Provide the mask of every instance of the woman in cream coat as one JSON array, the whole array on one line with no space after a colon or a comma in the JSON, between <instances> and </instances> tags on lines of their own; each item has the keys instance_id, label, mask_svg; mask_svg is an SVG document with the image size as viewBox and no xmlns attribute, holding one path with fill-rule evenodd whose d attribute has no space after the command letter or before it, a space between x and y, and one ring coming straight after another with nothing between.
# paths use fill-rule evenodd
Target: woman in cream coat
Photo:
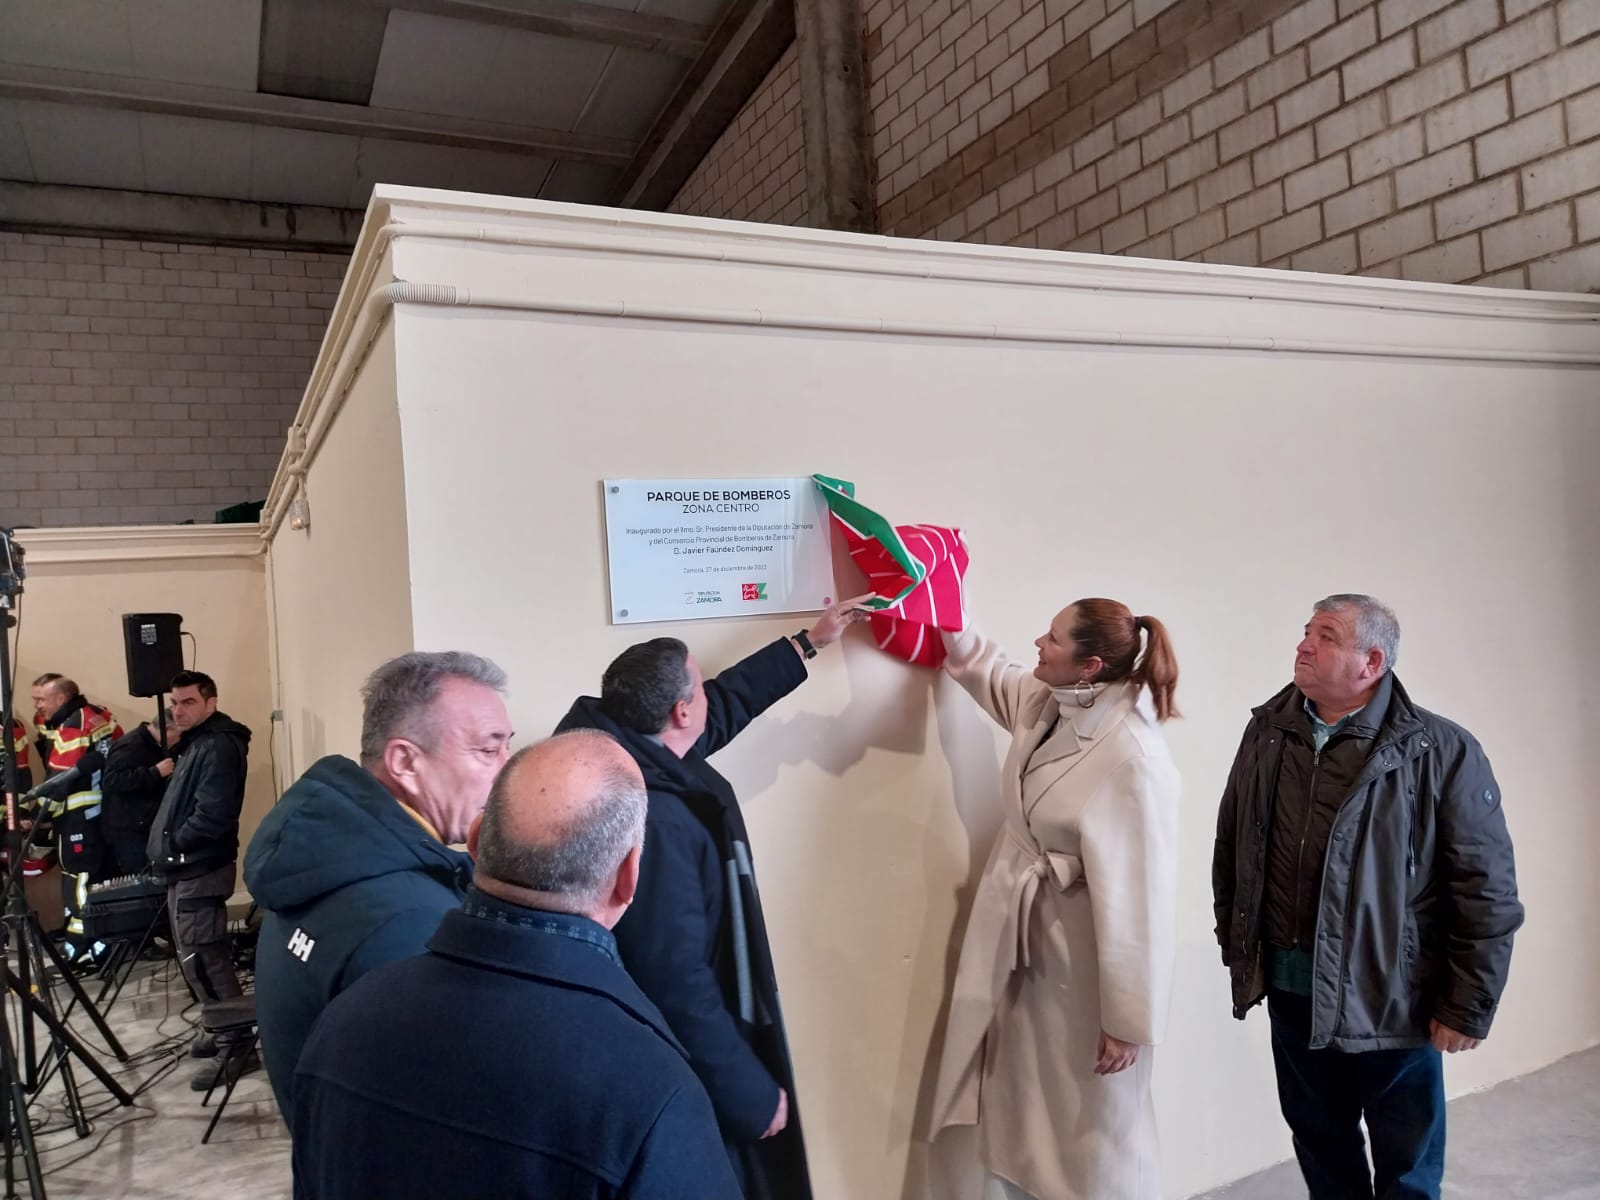
<instances>
[{"instance_id":1,"label":"woman in cream coat","mask_svg":"<svg viewBox=\"0 0 1600 1200\"><path fill-rule=\"evenodd\" d=\"M1174 714L1175 661L1164 625L1115 601L1085 598L1063 610L1036 643L1040 656L1031 673L973 630L949 637L946 669L1013 738L1002 776L1004 823L978 887L961 954L935 1096L935 1132L950 1124L976 1124L992 1200L1152 1200L1159 1195L1159 1153L1150 1086L1153 1045L1161 1040L1168 1007L1174 951L1178 775L1157 723Z\"/></svg>"}]
</instances>

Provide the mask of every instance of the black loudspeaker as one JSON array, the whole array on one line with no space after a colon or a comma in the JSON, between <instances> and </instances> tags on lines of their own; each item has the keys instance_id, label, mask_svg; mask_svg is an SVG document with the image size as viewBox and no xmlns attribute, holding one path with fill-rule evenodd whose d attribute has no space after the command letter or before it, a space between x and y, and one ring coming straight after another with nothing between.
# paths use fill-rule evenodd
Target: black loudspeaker
<instances>
[{"instance_id":1,"label":"black loudspeaker","mask_svg":"<svg viewBox=\"0 0 1600 1200\"><path fill-rule=\"evenodd\" d=\"M184 669L181 642L181 615L173 613L137 613L122 615L129 694L136 697L150 697L167 693L172 678Z\"/></svg>"}]
</instances>

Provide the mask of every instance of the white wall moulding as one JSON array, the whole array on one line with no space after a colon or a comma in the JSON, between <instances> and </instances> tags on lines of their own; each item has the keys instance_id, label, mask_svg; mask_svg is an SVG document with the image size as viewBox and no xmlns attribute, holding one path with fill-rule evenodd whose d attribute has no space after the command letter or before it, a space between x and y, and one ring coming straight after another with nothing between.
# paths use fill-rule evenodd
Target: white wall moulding
<instances>
[{"instance_id":1,"label":"white wall moulding","mask_svg":"<svg viewBox=\"0 0 1600 1200\"><path fill-rule=\"evenodd\" d=\"M81 527L44 529L18 529L14 538L26 549L29 569L39 566L76 563L134 562L185 559L259 557L263 550L259 526L252 523L231 525Z\"/></svg>"},{"instance_id":2,"label":"white wall moulding","mask_svg":"<svg viewBox=\"0 0 1600 1200\"><path fill-rule=\"evenodd\" d=\"M1279 271L1159 260L915 241L761 226L740 226L743 235L733 245L703 244L646 236L653 217L644 214L637 222L598 218L582 232L568 232L561 227L529 229L500 225L470 225L447 221L406 220L381 227L379 237L472 241L547 249L643 255L669 259L860 273L927 280L1045 286L1071 291L1248 299L1327 304L1438 315L1530 317L1600 321L1600 303L1591 296L1492 289L1472 289L1385 279ZM829 237L849 237L855 244L828 246ZM824 245L783 245L803 238ZM866 257L867 250L884 250L882 257ZM697 218L666 218L705 223ZM656 233L682 232L663 228Z\"/></svg>"},{"instance_id":3,"label":"white wall moulding","mask_svg":"<svg viewBox=\"0 0 1600 1200\"><path fill-rule=\"evenodd\" d=\"M365 349L395 303L473 307L674 322L917 337L1173 349L1589 365L1600 364L1600 298L1054 252L940 243L728 222L387 186L375 191L345 286L295 425L307 435L305 455L285 454L261 521L269 538L288 503L287 467L309 464ZM558 263L584 256L586 271L562 274L563 292L541 293L526 286L534 254ZM736 275L749 287L750 306L683 304L682 295L731 297L728 281ZM459 248L475 247L472 280L437 273ZM404 241L417 248L391 281L371 286ZM826 294L827 306L803 309L794 298Z\"/></svg>"},{"instance_id":4,"label":"white wall moulding","mask_svg":"<svg viewBox=\"0 0 1600 1200\"><path fill-rule=\"evenodd\" d=\"M960 526L970 540L969 611L1020 660L1057 610L1080 595L1113 595L1168 624L1184 672L1169 737L1183 781L1176 1000L1168 1040L1154 1054L1165 1194L1185 1197L1290 1155L1276 1107L1265 1019L1234 1023L1211 929L1210 852L1217 803L1248 711L1284 685L1311 602L1332 592L1370 591L1393 603L1407 632L1399 673L1414 696L1482 737L1504 790L1530 918L1492 1037L1446 1066L1452 1094L1513 1077L1600 1040L1600 943L1546 914L1600 911L1600 881L1574 828L1591 828L1599 753L1585 721L1600 635L1590 615L1599 604L1600 299L877 238L385 187L376 192L264 518L289 775L321 753L355 751L361 678L387 656L413 647L481 652L505 667L518 738L542 738L625 646L656 634L682 635L711 673L808 620L757 616L650 627L611 624L600 479L781 477L812 469L851 480L894 520ZM1001 747L964 692L849 635L811 664L811 677L717 757L746 811L793 1044L817 1195L836 1200L949 1200L978 1194L970 1140L920 1141L956 939L995 829ZM1483 681L1483 637L1538 596L1541 638L1560 648L1515 705ZM292 532L283 514L302 485L314 519ZM835 545L837 588L867 588Z\"/></svg>"}]
</instances>

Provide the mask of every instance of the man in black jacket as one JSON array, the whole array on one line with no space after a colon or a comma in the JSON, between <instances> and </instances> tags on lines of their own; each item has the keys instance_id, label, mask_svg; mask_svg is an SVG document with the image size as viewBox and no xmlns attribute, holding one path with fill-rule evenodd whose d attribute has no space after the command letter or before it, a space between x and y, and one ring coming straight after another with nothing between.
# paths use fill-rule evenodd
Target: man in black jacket
<instances>
[{"instance_id":1,"label":"man in black jacket","mask_svg":"<svg viewBox=\"0 0 1600 1200\"><path fill-rule=\"evenodd\" d=\"M1438 1200L1444 1167L1445 1115L1440 1052L1470 1050L1486 1037L1508 975L1514 933L1523 919L1499 787L1478 742L1464 729L1414 704L1393 672L1400 631L1392 611L1369 596L1343 593L1318 602L1297 650L1293 684L1253 712L1221 803L1213 868L1216 933L1233 980L1234 1012L1238 1018L1267 998L1280 1102L1312 1200ZM1361 1127L1364 1120L1373 1146L1370 1172Z\"/></svg>"},{"instance_id":2,"label":"man in black jacket","mask_svg":"<svg viewBox=\"0 0 1600 1200\"><path fill-rule=\"evenodd\" d=\"M866 596L831 607L814 628L774 642L708 681L683 642L664 637L630 647L606 669L599 698L580 697L557 729L597 728L617 738L640 766L650 795L645 843L636 901L614 930L625 966L666 1018L710 1096L725 1140L749 1200L803 1200L811 1195L774 970L742 814L730 784L705 760L808 677L805 662L868 613L858 607Z\"/></svg>"},{"instance_id":3,"label":"man in black jacket","mask_svg":"<svg viewBox=\"0 0 1600 1200\"><path fill-rule=\"evenodd\" d=\"M177 764L152 825L146 849L154 869L167 880L169 914L181 966L192 992L200 1002L237 997L243 993L233 969L225 903L234 891L237 871L239 819L243 801L250 730L217 709L217 684L206 674L186 670L174 678L169 692L174 724L181 736L176 748ZM244 1057L242 1045L218 1046L224 1060L216 1067L206 1066L191 1081L192 1089L205 1091L223 1068L236 1074L259 1067L259 1059Z\"/></svg>"},{"instance_id":4,"label":"man in black jacket","mask_svg":"<svg viewBox=\"0 0 1600 1200\"><path fill-rule=\"evenodd\" d=\"M119 739L107 750L101 776L102 812L100 820L109 860L102 863L102 877L141 873L149 863L147 844L151 827L176 764L162 738L161 728L153 721L139 725ZM169 723L165 737L168 744L176 740L178 729Z\"/></svg>"}]
</instances>

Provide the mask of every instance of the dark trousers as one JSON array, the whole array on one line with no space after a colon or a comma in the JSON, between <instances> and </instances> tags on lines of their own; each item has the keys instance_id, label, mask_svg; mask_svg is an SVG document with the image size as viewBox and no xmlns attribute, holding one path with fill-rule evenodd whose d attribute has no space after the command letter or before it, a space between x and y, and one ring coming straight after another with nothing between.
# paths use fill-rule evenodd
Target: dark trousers
<instances>
[{"instance_id":1,"label":"dark trousers","mask_svg":"<svg viewBox=\"0 0 1600 1200\"><path fill-rule=\"evenodd\" d=\"M70 962L89 961L103 947L98 943L91 943L85 933L84 914L90 885L103 879L104 848L100 837L100 817L86 817L82 809L61 814L55 820L65 922L65 935L62 945L64 955Z\"/></svg>"},{"instance_id":2,"label":"dark trousers","mask_svg":"<svg viewBox=\"0 0 1600 1200\"><path fill-rule=\"evenodd\" d=\"M1281 1110L1293 1134L1294 1148L1312 1200L1439 1200L1445 1155L1445 1116L1441 1056L1433 1046L1349 1053L1329 1048L1310 1050L1310 998L1273 990L1269 997L1273 1048ZM1364 1117L1373 1146L1370 1172L1361 1126Z\"/></svg>"},{"instance_id":3,"label":"dark trousers","mask_svg":"<svg viewBox=\"0 0 1600 1200\"><path fill-rule=\"evenodd\" d=\"M169 914L181 969L195 998L203 1004L210 1000L234 998L243 994L233 967L231 948L227 927L226 902L234 890L237 863L229 863L196 878L174 881L167 887Z\"/></svg>"}]
</instances>

